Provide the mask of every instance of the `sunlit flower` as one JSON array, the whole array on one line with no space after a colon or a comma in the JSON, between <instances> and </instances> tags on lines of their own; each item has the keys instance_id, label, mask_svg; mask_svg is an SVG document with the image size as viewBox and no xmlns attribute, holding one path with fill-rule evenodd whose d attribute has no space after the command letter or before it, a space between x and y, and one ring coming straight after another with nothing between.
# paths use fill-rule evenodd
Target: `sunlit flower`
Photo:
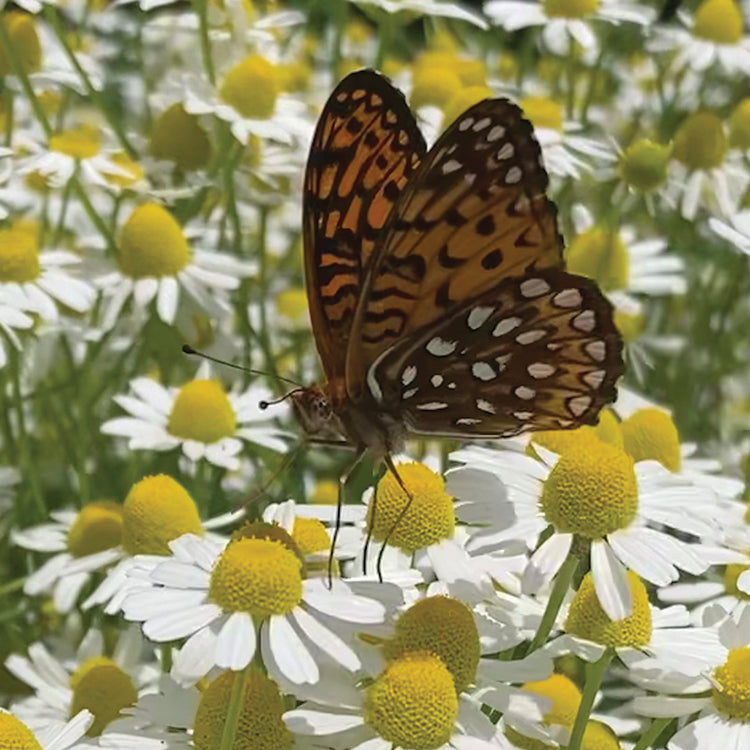
<instances>
[{"instance_id":1,"label":"sunlit flower","mask_svg":"<svg viewBox=\"0 0 750 750\"><path fill-rule=\"evenodd\" d=\"M71 719L62 724L58 722L51 722L33 731L10 711L0 707L0 735L8 747L33 748L41 748L41 750L65 750L74 749L84 736L94 720L93 714L86 710L80 711Z\"/></svg>"}]
</instances>

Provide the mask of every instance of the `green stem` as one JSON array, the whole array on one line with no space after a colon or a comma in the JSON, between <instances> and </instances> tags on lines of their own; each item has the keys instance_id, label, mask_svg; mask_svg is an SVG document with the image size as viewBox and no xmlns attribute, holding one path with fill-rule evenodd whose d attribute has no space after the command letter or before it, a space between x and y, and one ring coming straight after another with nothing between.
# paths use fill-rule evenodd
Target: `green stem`
<instances>
[{"instance_id":1,"label":"green stem","mask_svg":"<svg viewBox=\"0 0 750 750\"><path fill-rule=\"evenodd\" d=\"M0 587L0 597L1 597L19 590L22 589L27 579L25 576L24 576L5 583Z\"/></svg>"},{"instance_id":2,"label":"green stem","mask_svg":"<svg viewBox=\"0 0 750 750\"><path fill-rule=\"evenodd\" d=\"M246 675L251 666L249 664L246 669L234 673L234 679L229 704L227 711L221 743L220 750L233 750L235 738L239 717L242 707Z\"/></svg>"},{"instance_id":3,"label":"green stem","mask_svg":"<svg viewBox=\"0 0 750 750\"><path fill-rule=\"evenodd\" d=\"M171 670L173 662L172 655L172 642L162 643L160 650L160 658L162 670L163 673L168 674Z\"/></svg>"},{"instance_id":4,"label":"green stem","mask_svg":"<svg viewBox=\"0 0 750 750\"><path fill-rule=\"evenodd\" d=\"M206 0L193 0L193 4L199 19L201 49L207 75L212 85L216 84L215 75L215 70L212 57L207 16L207 5Z\"/></svg>"},{"instance_id":5,"label":"green stem","mask_svg":"<svg viewBox=\"0 0 750 750\"><path fill-rule=\"evenodd\" d=\"M655 718L652 722L649 728L638 740L632 750L645 750L650 747L661 735L666 728L673 720L672 718Z\"/></svg>"},{"instance_id":6,"label":"green stem","mask_svg":"<svg viewBox=\"0 0 750 750\"><path fill-rule=\"evenodd\" d=\"M557 573L549 600L538 629L526 653L528 655L543 645L552 629L563 600L569 588L579 562L578 558L570 552L567 558Z\"/></svg>"},{"instance_id":7,"label":"green stem","mask_svg":"<svg viewBox=\"0 0 750 750\"><path fill-rule=\"evenodd\" d=\"M586 678L582 698L566 750L580 750L581 744L597 692L601 684L603 676L614 655L614 651L608 648L599 660L586 666Z\"/></svg>"},{"instance_id":8,"label":"green stem","mask_svg":"<svg viewBox=\"0 0 750 750\"><path fill-rule=\"evenodd\" d=\"M58 39L71 63L80 77L91 100L104 115L109 123L123 148L131 158L137 159L137 152L129 141L118 118L112 114L106 106L100 93L93 85L90 78L78 60L68 41L57 9L50 5L44 7L45 16L54 29Z\"/></svg>"}]
</instances>

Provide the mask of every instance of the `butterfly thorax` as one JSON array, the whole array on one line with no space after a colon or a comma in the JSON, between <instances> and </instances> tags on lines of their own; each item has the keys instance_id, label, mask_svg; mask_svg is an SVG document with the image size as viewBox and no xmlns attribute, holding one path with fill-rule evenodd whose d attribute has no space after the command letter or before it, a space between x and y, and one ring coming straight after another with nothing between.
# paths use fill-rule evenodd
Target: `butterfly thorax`
<instances>
[{"instance_id":1,"label":"butterfly thorax","mask_svg":"<svg viewBox=\"0 0 750 750\"><path fill-rule=\"evenodd\" d=\"M404 441L405 429L401 421L377 409L375 403L369 404L372 399L368 394L355 402L349 397L342 377L322 384L297 390L290 395L298 418L307 434L324 439L345 440L358 448L369 448L376 457L402 450Z\"/></svg>"}]
</instances>

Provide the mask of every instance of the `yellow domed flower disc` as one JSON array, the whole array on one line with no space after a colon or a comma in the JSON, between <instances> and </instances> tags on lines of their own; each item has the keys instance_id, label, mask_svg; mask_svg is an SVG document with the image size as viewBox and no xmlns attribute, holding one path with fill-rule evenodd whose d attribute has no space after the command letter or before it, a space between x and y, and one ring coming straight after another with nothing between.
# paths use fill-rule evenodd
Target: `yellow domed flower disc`
<instances>
[{"instance_id":1,"label":"yellow domed flower disc","mask_svg":"<svg viewBox=\"0 0 750 750\"><path fill-rule=\"evenodd\" d=\"M656 189L666 181L668 164L671 154L671 148L651 141L647 139L642 139L634 142L626 148L620 159L618 167L620 177L629 187L643 193Z\"/></svg>"},{"instance_id":2,"label":"yellow domed flower disc","mask_svg":"<svg viewBox=\"0 0 750 750\"><path fill-rule=\"evenodd\" d=\"M82 557L116 547L121 543L123 526L123 507L115 502L103 500L89 503L80 510L68 532L67 541L68 551L75 557Z\"/></svg>"},{"instance_id":3,"label":"yellow domed flower disc","mask_svg":"<svg viewBox=\"0 0 750 750\"><path fill-rule=\"evenodd\" d=\"M528 455L536 456L534 449L534 444L560 455L569 452L578 452L587 450L592 443L596 444L601 440L593 427L586 425L573 430L559 430L541 431L534 433L526 451Z\"/></svg>"},{"instance_id":4,"label":"yellow domed flower disc","mask_svg":"<svg viewBox=\"0 0 750 750\"><path fill-rule=\"evenodd\" d=\"M202 534L202 526L195 503L183 487L166 474L147 477L133 485L123 505L123 519L122 542L124 548L130 555L141 554L166 555L170 554L168 542L186 533Z\"/></svg>"},{"instance_id":5,"label":"yellow domed flower disc","mask_svg":"<svg viewBox=\"0 0 750 750\"><path fill-rule=\"evenodd\" d=\"M413 83L410 101L412 108L416 109L428 105L443 107L462 90L462 83L457 73L453 70L446 68L416 67L413 76Z\"/></svg>"},{"instance_id":6,"label":"yellow domed flower disc","mask_svg":"<svg viewBox=\"0 0 750 750\"><path fill-rule=\"evenodd\" d=\"M300 603L302 594L302 564L298 556L284 543L271 539L246 537L231 540L214 566L211 576L209 591L212 600L228 612L246 612L258 618L264 618L277 614L288 614Z\"/></svg>"},{"instance_id":7,"label":"yellow domed flower disc","mask_svg":"<svg viewBox=\"0 0 750 750\"><path fill-rule=\"evenodd\" d=\"M70 712L72 717L84 709L88 709L95 716L94 721L87 732L87 736L98 736L109 724L120 716L122 709L134 705L138 698L138 694L130 676L109 658L102 656L90 658L71 675L70 683L73 693Z\"/></svg>"},{"instance_id":8,"label":"yellow domed flower disc","mask_svg":"<svg viewBox=\"0 0 750 750\"><path fill-rule=\"evenodd\" d=\"M146 203L136 208L127 220L122 228L119 247L118 262L123 273L135 279L150 277L174 276L189 263L191 256L190 249L179 225L169 212L157 203Z\"/></svg>"},{"instance_id":9,"label":"yellow domed flower disc","mask_svg":"<svg viewBox=\"0 0 750 750\"><path fill-rule=\"evenodd\" d=\"M49 140L50 149L77 159L84 159L91 158L100 152L100 146L99 131L91 125L82 125L77 127L64 130L52 135Z\"/></svg>"},{"instance_id":10,"label":"yellow domed flower disc","mask_svg":"<svg viewBox=\"0 0 750 750\"><path fill-rule=\"evenodd\" d=\"M23 283L33 281L38 278L41 271L41 266L39 260L39 246L37 238L38 229L35 223L21 220L12 223L6 227L0 227L0 283Z\"/></svg>"},{"instance_id":11,"label":"yellow domed flower disc","mask_svg":"<svg viewBox=\"0 0 750 750\"><path fill-rule=\"evenodd\" d=\"M293 736L284 723L282 716L287 707L276 683L253 667L245 673L241 703L232 750L290 750L294 745ZM193 745L196 750L215 750L220 747L235 680L240 677L239 673L227 671L217 677L202 691L195 717L193 732Z\"/></svg>"},{"instance_id":12,"label":"yellow domed flower disc","mask_svg":"<svg viewBox=\"0 0 750 750\"><path fill-rule=\"evenodd\" d=\"M338 501L339 484L336 481L323 479L316 483L314 488L309 498L310 503L325 505L335 505Z\"/></svg>"},{"instance_id":13,"label":"yellow domed flower disc","mask_svg":"<svg viewBox=\"0 0 750 750\"><path fill-rule=\"evenodd\" d=\"M567 266L570 273L582 275L595 280L604 291L620 290L627 287L629 279L629 259L627 251L618 233L597 228L593 228L575 236L567 250Z\"/></svg>"},{"instance_id":14,"label":"yellow domed flower disc","mask_svg":"<svg viewBox=\"0 0 750 750\"><path fill-rule=\"evenodd\" d=\"M581 750L622 750L618 737L612 729L604 723L596 720L589 720L586 725L581 746Z\"/></svg>"},{"instance_id":15,"label":"yellow domed flower disc","mask_svg":"<svg viewBox=\"0 0 750 750\"><path fill-rule=\"evenodd\" d=\"M738 4L732 0L703 0L695 11L693 33L697 36L721 44L736 44L742 39L743 31L743 19L741 10Z\"/></svg>"},{"instance_id":16,"label":"yellow domed flower disc","mask_svg":"<svg viewBox=\"0 0 750 750\"><path fill-rule=\"evenodd\" d=\"M731 719L743 722L750 721L750 647L745 646L731 650L725 663L713 671L713 680L715 684L712 690L713 703L720 712Z\"/></svg>"},{"instance_id":17,"label":"yellow domed flower disc","mask_svg":"<svg viewBox=\"0 0 750 750\"><path fill-rule=\"evenodd\" d=\"M750 567L749 565L738 563L733 563L726 566L724 574L724 586L726 593L741 600L750 600L750 595L739 589L737 585L737 578Z\"/></svg>"},{"instance_id":18,"label":"yellow domed flower disc","mask_svg":"<svg viewBox=\"0 0 750 750\"><path fill-rule=\"evenodd\" d=\"M529 119L535 127L552 129L560 131L563 123L562 108L559 104L546 97L525 97L520 101L520 105L527 119Z\"/></svg>"},{"instance_id":19,"label":"yellow domed flower disc","mask_svg":"<svg viewBox=\"0 0 750 750\"><path fill-rule=\"evenodd\" d=\"M10 713L0 710L0 749L5 750L44 750L31 730L17 718Z\"/></svg>"},{"instance_id":20,"label":"yellow domed flower disc","mask_svg":"<svg viewBox=\"0 0 750 750\"><path fill-rule=\"evenodd\" d=\"M155 158L168 160L174 162L176 166L184 171L192 171L206 166L211 156L211 145L207 133L201 125L197 116L186 112L182 104L178 102L172 105L161 114L154 123L148 150Z\"/></svg>"},{"instance_id":21,"label":"yellow domed flower disc","mask_svg":"<svg viewBox=\"0 0 750 750\"><path fill-rule=\"evenodd\" d=\"M581 18L589 15L597 10L599 5L599 0L543 0L543 6L545 13L548 17L577 18Z\"/></svg>"},{"instance_id":22,"label":"yellow domed flower disc","mask_svg":"<svg viewBox=\"0 0 750 750\"><path fill-rule=\"evenodd\" d=\"M451 737L458 712L458 701L452 675L438 657L424 652L406 654L389 664L368 689L365 699L364 714L365 722L385 740L396 747L409 748L416 750L430 750L442 747Z\"/></svg>"},{"instance_id":23,"label":"yellow domed flower disc","mask_svg":"<svg viewBox=\"0 0 750 750\"><path fill-rule=\"evenodd\" d=\"M633 613L621 620L612 621L603 610L596 593L591 572L586 574L571 603L565 626L567 632L580 637L606 646L619 647L626 646L636 648L644 646L650 642L652 624L648 595L641 579L634 572L629 571L628 576L633 602Z\"/></svg>"},{"instance_id":24,"label":"yellow domed flower disc","mask_svg":"<svg viewBox=\"0 0 750 750\"><path fill-rule=\"evenodd\" d=\"M385 655L388 660L396 659L406 653L425 651L438 656L453 675L457 694L463 691L474 682L481 651L478 631L472 614L466 605L455 599L444 596L435 596L419 600L400 616L397 622L394 638L385 644Z\"/></svg>"},{"instance_id":25,"label":"yellow domed flower disc","mask_svg":"<svg viewBox=\"0 0 750 750\"><path fill-rule=\"evenodd\" d=\"M679 436L675 425L669 414L660 409L652 408L646 408L636 412L623 422L621 426L625 451L631 455L636 462L644 460L657 460L668 470L674 472L679 471L681 464L681 457Z\"/></svg>"},{"instance_id":26,"label":"yellow domed flower disc","mask_svg":"<svg viewBox=\"0 0 750 750\"><path fill-rule=\"evenodd\" d=\"M292 537L303 555L308 555L317 552L327 551L330 547L330 540L325 527L321 521L315 518L295 518L294 527L292 533Z\"/></svg>"},{"instance_id":27,"label":"yellow domed flower disc","mask_svg":"<svg viewBox=\"0 0 750 750\"><path fill-rule=\"evenodd\" d=\"M244 117L255 119L267 119L273 114L279 90L279 83L274 67L269 61L258 55L251 55L236 65L228 72L220 89L220 95L223 100L232 106Z\"/></svg>"},{"instance_id":28,"label":"yellow domed flower disc","mask_svg":"<svg viewBox=\"0 0 750 750\"><path fill-rule=\"evenodd\" d=\"M696 112L688 117L680 126L674 138L674 156L691 170L708 170L718 167L723 163L728 146L728 142L722 121L714 114L709 112Z\"/></svg>"},{"instance_id":29,"label":"yellow domed flower disc","mask_svg":"<svg viewBox=\"0 0 750 750\"><path fill-rule=\"evenodd\" d=\"M632 458L619 448L599 441L591 443L585 452L563 453L545 481L540 504L546 518L561 533L574 533L589 539L598 539L619 529L627 527L636 515L638 504L638 494Z\"/></svg>"},{"instance_id":30,"label":"yellow domed flower disc","mask_svg":"<svg viewBox=\"0 0 750 750\"><path fill-rule=\"evenodd\" d=\"M465 110L483 100L494 96L492 90L486 86L469 86L463 88L454 95L443 107L443 127L444 129L460 116Z\"/></svg>"},{"instance_id":31,"label":"yellow domed flower disc","mask_svg":"<svg viewBox=\"0 0 750 750\"><path fill-rule=\"evenodd\" d=\"M730 146L744 150L750 149L750 97L746 97L737 104L730 117L729 124L730 133L729 138Z\"/></svg>"},{"instance_id":32,"label":"yellow domed flower disc","mask_svg":"<svg viewBox=\"0 0 750 750\"><path fill-rule=\"evenodd\" d=\"M373 504L372 499L368 508L367 522L374 539L382 542L388 537L388 543L411 553L447 538L452 538L455 525L453 498L446 493L444 479L424 465L414 462L401 464L397 468L400 476L413 498L411 502L396 479L389 471L379 481L376 490L375 517L373 522L371 517ZM401 513L408 504L408 509L401 518Z\"/></svg>"},{"instance_id":33,"label":"yellow domed flower disc","mask_svg":"<svg viewBox=\"0 0 750 750\"><path fill-rule=\"evenodd\" d=\"M0 14L0 22L4 25L15 58L24 72L31 73L39 69L41 65L42 51L33 16L28 14L15 11L10 11ZM4 47L0 45L0 77L14 74L14 69L5 52Z\"/></svg>"},{"instance_id":34,"label":"yellow domed flower disc","mask_svg":"<svg viewBox=\"0 0 750 750\"><path fill-rule=\"evenodd\" d=\"M221 384L217 380L197 379L189 382L180 389L174 401L167 428L169 433L179 438L210 444L233 435L236 429L236 419L234 410Z\"/></svg>"}]
</instances>

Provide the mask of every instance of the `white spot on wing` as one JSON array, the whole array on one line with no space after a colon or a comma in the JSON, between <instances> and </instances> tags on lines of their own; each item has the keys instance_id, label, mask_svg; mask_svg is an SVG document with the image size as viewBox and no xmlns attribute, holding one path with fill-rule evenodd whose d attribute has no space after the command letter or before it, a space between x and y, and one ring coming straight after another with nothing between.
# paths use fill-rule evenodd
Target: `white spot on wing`
<instances>
[{"instance_id":1,"label":"white spot on wing","mask_svg":"<svg viewBox=\"0 0 750 750\"><path fill-rule=\"evenodd\" d=\"M403 392L402 396L402 400L404 400L408 399L412 397L418 392L418 388L414 387Z\"/></svg>"},{"instance_id":2,"label":"white spot on wing","mask_svg":"<svg viewBox=\"0 0 750 750\"><path fill-rule=\"evenodd\" d=\"M512 158L515 152L513 144L508 142L501 147L496 154L496 158L501 161ZM511 170L509 170L509 175ZM506 176L506 181L508 179Z\"/></svg>"},{"instance_id":3,"label":"white spot on wing","mask_svg":"<svg viewBox=\"0 0 750 750\"><path fill-rule=\"evenodd\" d=\"M454 390L457 388L457 384L454 382L450 382L447 386L449 389Z\"/></svg>"},{"instance_id":4,"label":"white spot on wing","mask_svg":"<svg viewBox=\"0 0 750 750\"><path fill-rule=\"evenodd\" d=\"M392 347L388 347L385 351L381 353L368 369L366 377L366 381L369 389L373 397L376 401L381 402L383 398L383 393L376 377L376 370L383 358L390 353Z\"/></svg>"},{"instance_id":5,"label":"white spot on wing","mask_svg":"<svg viewBox=\"0 0 750 750\"><path fill-rule=\"evenodd\" d=\"M455 159L451 159L442 164L441 171L444 174L448 174L461 169L462 167L461 163Z\"/></svg>"},{"instance_id":6,"label":"white spot on wing","mask_svg":"<svg viewBox=\"0 0 750 750\"><path fill-rule=\"evenodd\" d=\"M457 425L463 425L470 426L474 425L481 424L482 420L475 418L458 418L455 423Z\"/></svg>"},{"instance_id":7,"label":"white spot on wing","mask_svg":"<svg viewBox=\"0 0 750 750\"><path fill-rule=\"evenodd\" d=\"M522 323L522 319L517 317L513 317L511 318L505 318L499 321L492 332L493 337L499 337L505 335L516 328Z\"/></svg>"},{"instance_id":8,"label":"white spot on wing","mask_svg":"<svg viewBox=\"0 0 750 750\"><path fill-rule=\"evenodd\" d=\"M588 343L585 347L587 353L596 361L604 361L606 354L606 343L602 340L596 340Z\"/></svg>"},{"instance_id":9,"label":"white spot on wing","mask_svg":"<svg viewBox=\"0 0 750 750\"><path fill-rule=\"evenodd\" d=\"M443 384L444 379L442 375L436 374L438 375L433 375L431 378L431 384L436 388Z\"/></svg>"},{"instance_id":10,"label":"white spot on wing","mask_svg":"<svg viewBox=\"0 0 750 750\"><path fill-rule=\"evenodd\" d=\"M538 297L545 294L550 291L550 286L545 280L538 278L531 278L523 281L520 285L520 291L523 297L531 299Z\"/></svg>"},{"instance_id":11,"label":"white spot on wing","mask_svg":"<svg viewBox=\"0 0 750 750\"><path fill-rule=\"evenodd\" d=\"M495 125L489 132L487 135L487 141L492 142L498 140L504 136L506 132L506 128L501 125Z\"/></svg>"},{"instance_id":12,"label":"white spot on wing","mask_svg":"<svg viewBox=\"0 0 750 750\"><path fill-rule=\"evenodd\" d=\"M497 376L491 365L486 362L476 362L472 364L471 371L473 376L478 379L484 381L488 381L493 379Z\"/></svg>"},{"instance_id":13,"label":"white spot on wing","mask_svg":"<svg viewBox=\"0 0 750 750\"><path fill-rule=\"evenodd\" d=\"M526 345L537 342L547 334L546 330L542 329L532 329L532 330L523 332L516 336L516 342L522 345Z\"/></svg>"},{"instance_id":14,"label":"white spot on wing","mask_svg":"<svg viewBox=\"0 0 750 750\"><path fill-rule=\"evenodd\" d=\"M467 325L472 330L477 330L484 324L494 311L493 307L480 306L472 309L467 318Z\"/></svg>"},{"instance_id":15,"label":"white spot on wing","mask_svg":"<svg viewBox=\"0 0 750 750\"><path fill-rule=\"evenodd\" d=\"M448 404L444 402L436 402L428 402L417 404L416 408L419 410L426 410L430 411L435 410L440 410L448 408Z\"/></svg>"},{"instance_id":16,"label":"white spot on wing","mask_svg":"<svg viewBox=\"0 0 750 750\"><path fill-rule=\"evenodd\" d=\"M438 357L450 356L455 351L458 342L454 341L448 341L436 336L431 339L426 345L427 351L431 354Z\"/></svg>"},{"instance_id":17,"label":"white spot on wing","mask_svg":"<svg viewBox=\"0 0 750 750\"><path fill-rule=\"evenodd\" d=\"M512 166L507 172L505 176L505 184L516 184L521 181L523 174L521 169L517 166Z\"/></svg>"},{"instance_id":18,"label":"white spot on wing","mask_svg":"<svg viewBox=\"0 0 750 750\"><path fill-rule=\"evenodd\" d=\"M590 407L592 400L590 396L586 395L581 395L568 399L567 405L569 410L574 417L579 417Z\"/></svg>"},{"instance_id":19,"label":"white spot on wing","mask_svg":"<svg viewBox=\"0 0 750 750\"><path fill-rule=\"evenodd\" d=\"M534 398L536 394L535 390L526 386L518 386L515 390L515 395L519 398L523 400L529 400Z\"/></svg>"},{"instance_id":20,"label":"white spot on wing","mask_svg":"<svg viewBox=\"0 0 750 750\"><path fill-rule=\"evenodd\" d=\"M496 413L495 407L488 401L484 399L476 399L476 405L478 409L487 413L492 414Z\"/></svg>"},{"instance_id":21,"label":"white spot on wing","mask_svg":"<svg viewBox=\"0 0 750 750\"><path fill-rule=\"evenodd\" d=\"M484 117L479 120L473 125L473 131L478 132L483 129L489 126L492 122L490 117Z\"/></svg>"},{"instance_id":22,"label":"white spot on wing","mask_svg":"<svg viewBox=\"0 0 750 750\"><path fill-rule=\"evenodd\" d=\"M547 363L541 362L536 362L531 364L527 367L527 371L532 378L539 379L548 377L555 373L557 368Z\"/></svg>"},{"instance_id":23,"label":"white spot on wing","mask_svg":"<svg viewBox=\"0 0 750 750\"><path fill-rule=\"evenodd\" d=\"M533 417L533 412L527 411L516 411L512 413L515 418L521 421L527 421Z\"/></svg>"},{"instance_id":24,"label":"white spot on wing","mask_svg":"<svg viewBox=\"0 0 750 750\"><path fill-rule=\"evenodd\" d=\"M413 382L417 375L417 368L413 365L408 365L404 370L401 377L402 384L406 386Z\"/></svg>"},{"instance_id":25,"label":"white spot on wing","mask_svg":"<svg viewBox=\"0 0 750 750\"><path fill-rule=\"evenodd\" d=\"M583 301L581 293L578 289L570 288L557 293L552 299L553 304L558 307L565 308L572 308L579 307Z\"/></svg>"},{"instance_id":26,"label":"white spot on wing","mask_svg":"<svg viewBox=\"0 0 750 750\"><path fill-rule=\"evenodd\" d=\"M512 356L512 353L507 353L502 355L497 356L495 359L498 365L498 371L503 372L507 367L507 365L510 360Z\"/></svg>"},{"instance_id":27,"label":"white spot on wing","mask_svg":"<svg viewBox=\"0 0 750 750\"><path fill-rule=\"evenodd\" d=\"M598 389L602 385L605 375L605 371L602 369L597 369L586 373L583 377L583 381L594 389Z\"/></svg>"},{"instance_id":28,"label":"white spot on wing","mask_svg":"<svg viewBox=\"0 0 750 750\"><path fill-rule=\"evenodd\" d=\"M572 325L575 329L583 332L588 333L594 330L596 323L596 318L593 310L585 310L573 318Z\"/></svg>"},{"instance_id":29,"label":"white spot on wing","mask_svg":"<svg viewBox=\"0 0 750 750\"><path fill-rule=\"evenodd\" d=\"M459 123L458 127L460 131L464 131L468 129L472 125L474 121L474 117L467 117Z\"/></svg>"}]
</instances>

